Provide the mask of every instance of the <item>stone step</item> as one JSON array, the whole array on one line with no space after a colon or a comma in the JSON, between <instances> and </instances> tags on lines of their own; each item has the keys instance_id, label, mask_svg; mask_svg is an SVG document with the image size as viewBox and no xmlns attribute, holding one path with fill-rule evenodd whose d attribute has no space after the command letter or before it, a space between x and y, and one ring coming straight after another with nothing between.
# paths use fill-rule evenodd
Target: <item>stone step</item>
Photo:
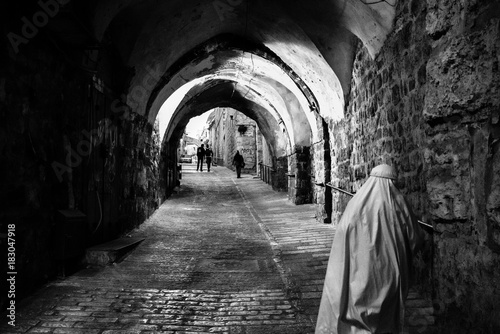
<instances>
[{"instance_id":1,"label":"stone step","mask_svg":"<svg viewBox=\"0 0 500 334\"><path fill-rule=\"evenodd\" d=\"M120 238L102 244L91 247L86 250L86 261L88 265L105 266L117 262L126 254L128 253L143 241L146 238Z\"/></svg>"},{"instance_id":2,"label":"stone step","mask_svg":"<svg viewBox=\"0 0 500 334\"><path fill-rule=\"evenodd\" d=\"M406 301L405 306L408 308L415 308L430 307L432 304L429 300L421 298L417 298L409 299L409 297Z\"/></svg>"},{"instance_id":3,"label":"stone step","mask_svg":"<svg viewBox=\"0 0 500 334\"><path fill-rule=\"evenodd\" d=\"M435 324L434 309L432 305L432 301L422 296L415 290L411 290L409 293L405 304L406 308L405 321L405 334L421 333L422 334L435 332Z\"/></svg>"},{"instance_id":4,"label":"stone step","mask_svg":"<svg viewBox=\"0 0 500 334\"><path fill-rule=\"evenodd\" d=\"M430 316L434 314L434 311L433 307L423 307L413 308L407 307L407 313L410 315L428 315Z\"/></svg>"}]
</instances>

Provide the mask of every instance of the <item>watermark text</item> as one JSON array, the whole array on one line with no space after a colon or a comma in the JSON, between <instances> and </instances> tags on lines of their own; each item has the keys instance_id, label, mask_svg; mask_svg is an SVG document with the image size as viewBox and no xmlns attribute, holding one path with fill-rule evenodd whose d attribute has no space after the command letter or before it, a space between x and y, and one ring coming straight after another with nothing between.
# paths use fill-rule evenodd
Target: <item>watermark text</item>
<instances>
[{"instance_id":1,"label":"watermark text","mask_svg":"<svg viewBox=\"0 0 500 334\"><path fill-rule=\"evenodd\" d=\"M9 224L7 234L7 282L8 290L7 295L8 301L7 312L8 324L11 326L15 326L16 318L16 278L17 274L16 269L16 234L15 224Z\"/></svg>"}]
</instances>

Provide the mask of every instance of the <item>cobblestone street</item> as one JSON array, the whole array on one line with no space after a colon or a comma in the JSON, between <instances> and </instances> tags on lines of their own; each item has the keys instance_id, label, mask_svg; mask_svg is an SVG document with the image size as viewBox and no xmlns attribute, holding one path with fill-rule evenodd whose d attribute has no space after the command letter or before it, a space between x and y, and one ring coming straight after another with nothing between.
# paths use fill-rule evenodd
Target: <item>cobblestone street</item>
<instances>
[{"instance_id":1,"label":"cobblestone street","mask_svg":"<svg viewBox=\"0 0 500 334\"><path fill-rule=\"evenodd\" d=\"M216 167L210 172L196 172L194 165L184 164L182 184L179 192L171 196L146 223L130 233L131 237L141 237L146 239L121 262L105 267L88 268L64 279L53 282L31 297L23 301L19 307L16 327L4 326L1 333L199 333L288 333L304 334L313 332L329 250L334 232L332 226L315 222L313 205L295 206L287 200L286 193L277 193L259 179L247 174L237 180L235 173L224 167Z\"/></svg>"}]
</instances>

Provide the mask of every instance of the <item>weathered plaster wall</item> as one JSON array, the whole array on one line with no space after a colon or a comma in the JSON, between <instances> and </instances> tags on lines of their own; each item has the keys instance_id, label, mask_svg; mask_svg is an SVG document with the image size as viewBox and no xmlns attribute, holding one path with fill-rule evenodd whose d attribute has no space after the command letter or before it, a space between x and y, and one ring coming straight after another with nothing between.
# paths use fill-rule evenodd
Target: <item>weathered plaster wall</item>
<instances>
[{"instance_id":1,"label":"weathered plaster wall","mask_svg":"<svg viewBox=\"0 0 500 334\"><path fill-rule=\"evenodd\" d=\"M237 116L236 133L235 131L236 139L236 149L238 149L243 157L245 161L245 166L242 172L251 173L255 173L257 169L256 158L256 127L255 122L250 119L246 117Z\"/></svg>"},{"instance_id":2,"label":"weathered plaster wall","mask_svg":"<svg viewBox=\"0 0 500 334\"><path fill-rule=\"evenodd\" d=\"M257 125L256 132L256 155L257 173L260 177L260 172L261 166L264 162L264 150L265 140L258 126Z\"/></svg>"},{"instance_id":3,"label":"weathered plaster wall","mask_svg":"<svg viewBox=\"0 0 500 334\"><path fill-rule=\"evenodd\" d=\"M288 176L289 166L289 158L287 155L279 157L274 156L269 148L269 146L264 137L261 137L260 140L262 144L262 154L260 162L264 164L262 171L265 175L260 175L261 179L271 185L274 190L280 192L289 192L289 183L293 182L293 192L289 194L290 199L294 200L296 192L295 189L295 179ZM293 169L294 171L297 164L295 159L295 164ZM294 158L295 154L290 157Z\"/></svg>"},{"instance_id":4,"label":"weathered plaster wall","mask_svg":"<svg viewBox=\"0 0 500 334\"><path fill-rule=\"evenodd\" d=\"M268 166L272 166L273 164L273 157L270 151L269 146L264 137L262 135L261 139L262 145L262 157L261 162L266 165Z\"/></svg>"}]
</instances>

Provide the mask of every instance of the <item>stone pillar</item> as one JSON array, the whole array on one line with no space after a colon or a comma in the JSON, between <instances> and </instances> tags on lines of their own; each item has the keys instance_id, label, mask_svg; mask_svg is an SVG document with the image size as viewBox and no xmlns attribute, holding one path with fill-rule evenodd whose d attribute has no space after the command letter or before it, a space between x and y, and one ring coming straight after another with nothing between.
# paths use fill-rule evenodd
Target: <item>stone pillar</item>
<instances>
[{"instance_id":1,"label":"stone pillar","mask_svg":"<svg viewBox=\"0 0 500 334\"><path fill-rule=\"evenodd\" d=\"M310 168L314 167L314 174L315 178L312 180L313 198L316 205L316 217L319 222L324 223L331 223L332 209L332 189L326 185L331 181L331 162L329 144L329 140L324 140L316 144L312 153L314 156L314 164Z\"/></svg>"},{"instance_id":2,"label":"stone pillar","mask_svg":"<svg viewBox=\"0 0 500 334\"><path fill-rule=\"evenodd\" d=\"M297 156L295 152L294 154L290 155L288 159L288 171L289 171L286 176L287 178L288 198L291 202L295 203L296 195L297 197L296 180L296 175L295 175L297 167Z\"/></svg>"},{"instance_id":3,"label":"stone pillar","mask_svg":"<svg viewBox=\"0 0 500 334\"><path fill-rule=\"evenodd\" d=\"M290 200L296 204L301 204L312 203L312 193L310 171L310 147L303 147L297 146L295 149L295 153L289 157L288 190Z\"/></svg>"},{"instance_id":4,"label":"stone pillar","mask_svg":"<svg viewBox=\"0 0 500 334\"><path fill-rule=\"evenodd\" d=\"M276 166L275 171L272 178L273 178L272 184L273 190L278 191L288 191L288 157L284 156L285 157L276 158L274 162L273 161L273 166Z\"/></svg>"},{"instance_id":5,"label":"stone pillar","mask_svg":"<svg viewBox=\"0 0 500 334\"><path fill-rule=\"evenodd\" d=\"M263 163L263 141L262 134L260 130L257 125L256 130L256 163L257 175L260 176L260 168L259 164Z\"/></svg>"}]
</instances>

